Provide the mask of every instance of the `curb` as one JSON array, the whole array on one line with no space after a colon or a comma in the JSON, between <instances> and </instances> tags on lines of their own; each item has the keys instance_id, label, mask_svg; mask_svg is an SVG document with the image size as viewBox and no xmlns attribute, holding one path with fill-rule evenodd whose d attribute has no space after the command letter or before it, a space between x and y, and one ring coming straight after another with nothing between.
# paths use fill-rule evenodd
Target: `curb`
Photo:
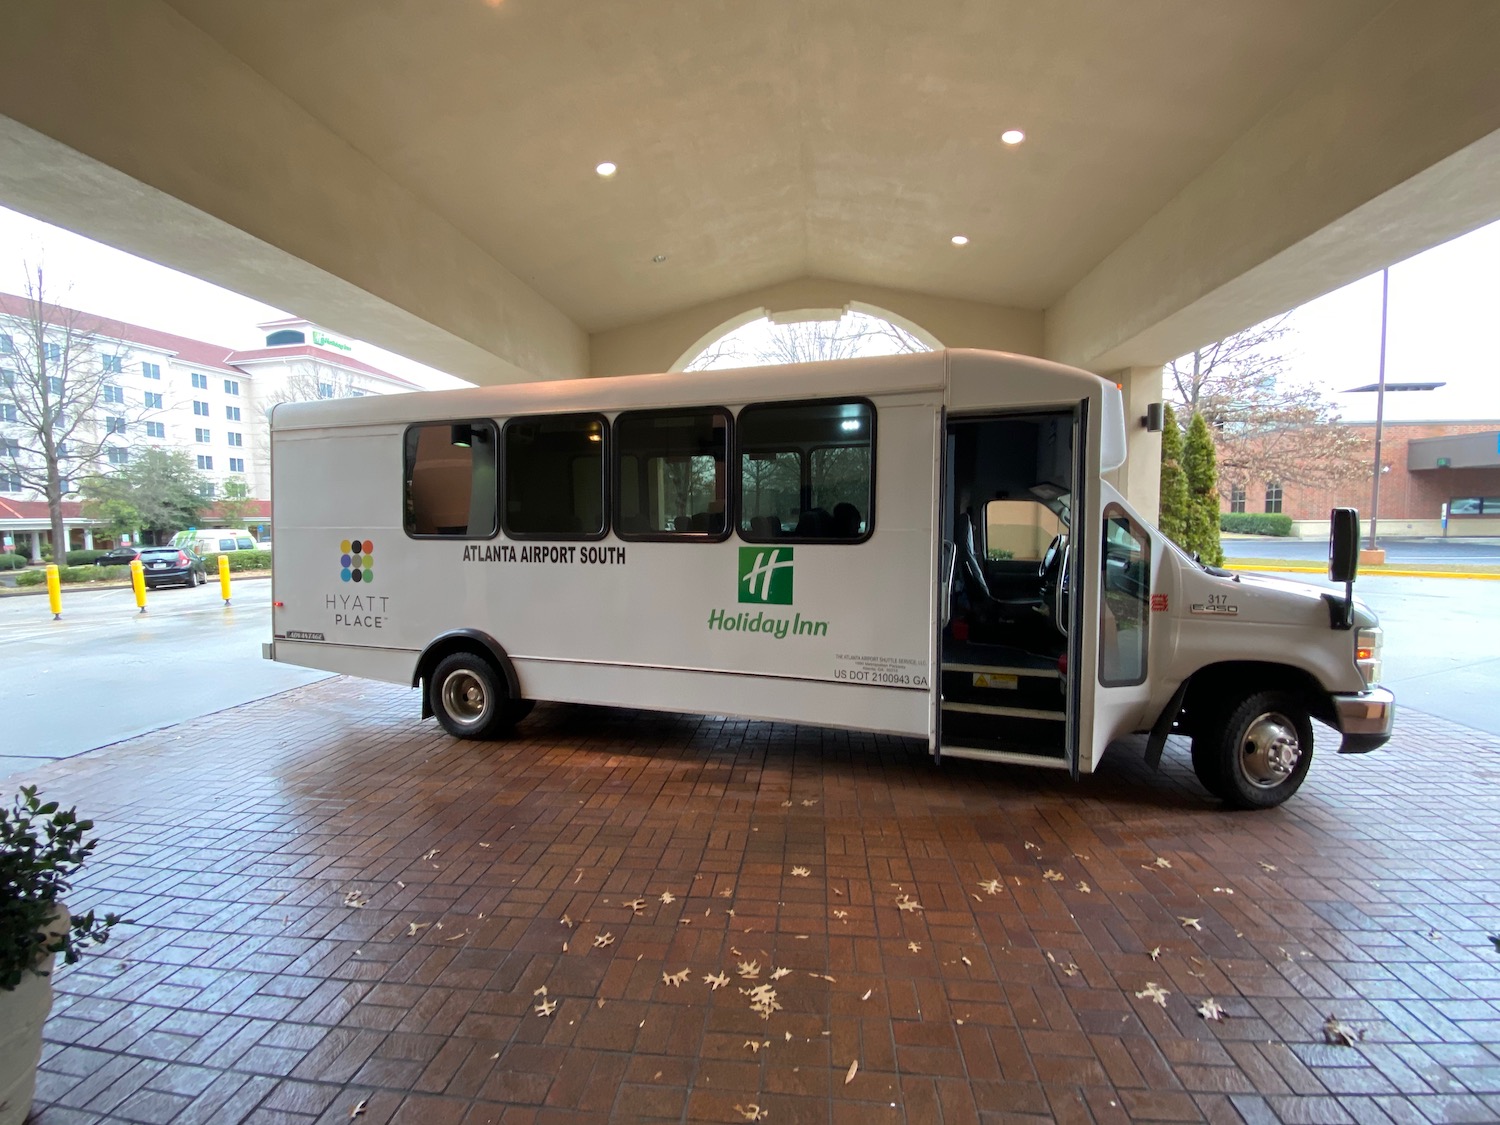
<instances>
[{"instance_id":1,"label":"curb","mask_svg":"<svg viewBox=\"0 0 1500 1125\"><path fill-rule=\"evenodd\" d=\"M1373 570L1360 570L1359 577L1391 576L1479 580L1500 580L1500 573L1451 572L1404 569L1382 569L1377 571ZM1317 567L1261 566L1236 565L1236 569L1248 571L1326 575L1326 568Z\"/></svg>"}]
</instances>

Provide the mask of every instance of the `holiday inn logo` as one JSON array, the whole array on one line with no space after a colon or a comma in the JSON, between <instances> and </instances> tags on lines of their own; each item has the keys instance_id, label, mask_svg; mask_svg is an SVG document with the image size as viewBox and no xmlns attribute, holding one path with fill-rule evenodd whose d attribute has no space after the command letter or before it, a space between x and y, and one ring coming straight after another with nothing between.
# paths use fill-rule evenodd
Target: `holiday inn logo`
<instances>
[{"instance_id":1,"label":"holiday inn logo","mask_svg":"<svg viewBox=\"0 0 1500 1125\"><path fill-rule=\"evenodd\" d=\"M793 604L793 548L740 547L738 569L738 601L742 603L788 605Z\"/></svg>"}]
</instances>

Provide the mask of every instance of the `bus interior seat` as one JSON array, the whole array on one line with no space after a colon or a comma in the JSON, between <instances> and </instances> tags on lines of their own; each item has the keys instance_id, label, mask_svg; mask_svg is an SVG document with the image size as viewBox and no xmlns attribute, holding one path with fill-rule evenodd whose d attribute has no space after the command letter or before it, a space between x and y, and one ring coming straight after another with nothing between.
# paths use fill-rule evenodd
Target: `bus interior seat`
<instances>
[{"instance_id":1,"label":"bus interior seat","mask_svg":"<svg viewBox=\"0 0 1500 1125\"><path fill-rule=\"evenodd\" d=\"M817 538L833 538L833 519L829 512L820 507L802 511L795 529L794 534L800 537Z\"/></svg>"},{"instance_id":2,"label":"bus interior seat","mask_svg":"<svg viewBox=\"0 0 1500 1125\"><path fill-rule=\"evenodd\" d=\"M766 539L778 537L782 531L780 520L773 516L766 515L751 517L749 525L750 533L757 538Z\"/></svg>"},{"instance_id":3,"label":"bus interior seat","mask_svg":"<svg viewBox=\"0 0 1500 1125\"><path fill-rule=\"evenodd\" d=\"M975 544L973 520L969 512L960 512L955 519L954 535L957 552L956 564L963 594L971 611L978 616L980 623L995 624L1016 624L1041 605L1039 594L1008 598L996 597L990 590Z\"/></svg>"},{"instance_id":4,"label":"bus interior seat","mask_svg":"<svg viewBox=\"0 0 1500 1125\"><path fill-rule=\"evenodd\" d=\"M858 509L852 504L848 502L839 502L834 508L832 513L833 535L838 538L845 539L854 539L859 537L861 529L861 517Z\"/></svg>"}]
</instances>

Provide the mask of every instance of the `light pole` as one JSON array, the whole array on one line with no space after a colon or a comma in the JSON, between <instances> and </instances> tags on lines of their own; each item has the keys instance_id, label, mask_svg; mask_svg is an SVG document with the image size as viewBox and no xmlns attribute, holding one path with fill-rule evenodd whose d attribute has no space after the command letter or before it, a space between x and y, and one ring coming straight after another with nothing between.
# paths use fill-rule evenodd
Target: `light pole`
<instances>
[{"instance_id":1,"label":"light pole","mask_svg":"<svg viewBox=\"0 0 1500 1125\"><path fill-rule=\"evenodd\" d=\"M1382 270L1382 308L1378 376L1376 392L1376 415L1374 437L1374 468L1369 528L1368 549L1375 550L1376 544L1379 497L1382 467L1383 408L1384 404L1388 311L1389 267Z\"/></svg>"}]
</instances>

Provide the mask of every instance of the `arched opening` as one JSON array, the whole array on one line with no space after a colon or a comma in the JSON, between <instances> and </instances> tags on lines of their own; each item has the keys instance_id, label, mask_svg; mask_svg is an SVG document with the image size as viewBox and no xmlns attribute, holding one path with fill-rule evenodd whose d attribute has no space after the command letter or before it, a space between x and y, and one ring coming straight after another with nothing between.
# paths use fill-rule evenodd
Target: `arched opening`
<instances>
[{"instance_id":1,"label":"arched opening","mask_svg":"<svg viewBox=\"0 0 1500 1125\"><path fill-rule=\"evenodd\" d=\"M694 343L671 369L688 371L822 361L921 352L939 349L943 345L922 328L884 310L852 303L843 309L806 309L773 314L764 309L751 310L724 323Z\"/></svg>"}]
</instances>

